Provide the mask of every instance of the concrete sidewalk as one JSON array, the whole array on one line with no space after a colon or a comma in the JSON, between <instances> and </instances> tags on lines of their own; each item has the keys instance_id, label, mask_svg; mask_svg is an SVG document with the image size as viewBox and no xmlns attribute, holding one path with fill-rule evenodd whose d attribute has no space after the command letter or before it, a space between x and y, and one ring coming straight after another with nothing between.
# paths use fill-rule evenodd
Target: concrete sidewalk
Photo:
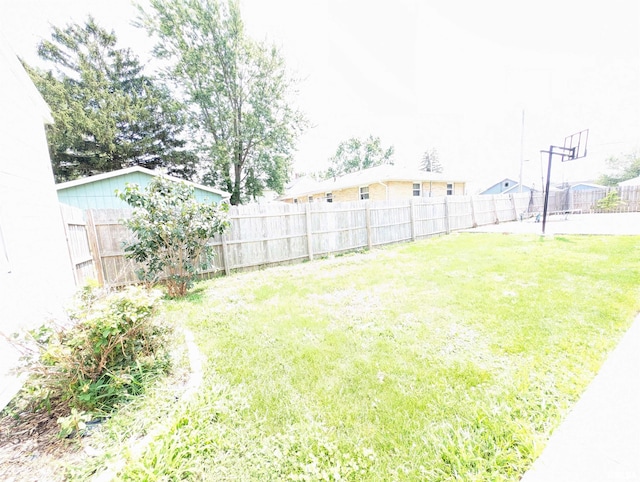
<instances>
[{"instance_id":1,"label":"concrete sidewalk","mask_svg":"<svg viewBox=\"0 0 640 482\"><path fill-rule=\"evenodd\" d=\"M555 430L543 452L520 482L640 482L640 314L630 328L614 351L609 356L596 376L561 425Z\"/></svg>"},{"instance_id":2,"label":"concrete sidewalk","mask_svg":"<svg viewBox=\"0 0 640 482\"><path fill-rule=\"evenodd\" d=\"M593 235L640 235L640 211L630 213L611 213L559 215L549 216L546 225L545 234L550 235L584 234ZM523 221L514 221L480 226L464 231L475 232L492 232L518 234L542 234L542 222L535 222L535 218L529 218Z\"/></svg>"}]
</instances>

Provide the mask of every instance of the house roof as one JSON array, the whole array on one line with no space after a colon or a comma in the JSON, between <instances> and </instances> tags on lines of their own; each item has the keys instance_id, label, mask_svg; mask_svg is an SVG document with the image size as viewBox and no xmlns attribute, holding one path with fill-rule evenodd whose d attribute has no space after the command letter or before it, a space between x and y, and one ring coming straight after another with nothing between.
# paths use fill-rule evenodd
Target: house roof
<instances>
[{"instance_id":1,"label":"house roof","mask_svg":"<svg viewBox=\"0 0 640 482\"><path fill-rule=\"evenodd\" d=\"M585 182L579 182L575 183L571 183L570 188L574 188L578 186L585 186L594 189L604 189L608 188L605 186L593 183Z\"/></svg>"},{"instance_id":2,"label":"house roof","mask_svg":"<svg viewBox=\"0 0 640 482\"><path fill-rule=\"evenodd\" d=\"M495 194L500 193L502 194L512 192L519 187L519 182L509 178L505 178L500 181L481 191L480 194L493 193ZM523 184L523 188L531 189L527 186ZM505 183L508 183L508 187L504 189ZM498 192L492 192L497 190L498 188Z\"/></svg>"},{"instance_id":3,"label":"house roof","mask_svg":"<svg viewBox=\"0 0 640 482\"><path fill-rule=\"evenodd\" d=\"M81 185L87 184L98 181L117 177L131 173L138 172L157 177L161 177L176 182L183 182L200 190L210 192L219 195L224 199L230 198L230 194L224 191L207 186L195 183L173 176L168 175L139 166L133 166L131 167L95 175L75 180L60 183L55 186L58 191Z\"/></svg>"},{"instance_id":4,"label":"house roof","mask_svg":"<svg viewBox=\"0 0 640 482\"><path fill-rule=\"evenodd\" d=\"M503 193L500 194L507 194L520 192L520 184L516 182L516 183L507 189L501 192ZM532 191L534 190L530 187L524 184L522 184L522 190L525 191Z\"/></svg>"},{"instance_id":5,"label":"house roof","mask_svg":"<svg viewBox=\"0 0 640 482\"><path fill-rule=\"evenodd\" d=\"M626 186L640 186L640 175L639 177L633 178L619 183L618 185L621 186L625 187Z\"/></svg>"},{"instance_id":6,"label":"house roof","mask_svg":"<svg viewBox=\"0 0 640 482\"><path fill-rule=\"evenodd\" d=\"M374 167L347 174L342 176L322 181L315 181L308 179L304 182L300 182L293 184L281 198L292 198L320 193L331 192L354 187L364 186L391 181L406 181L413 182L415 181L464 182L459 180L454 180L441 173L428 172L423 170L407 168L389 164L386 164Z\"/></svg>"}]
</instances>

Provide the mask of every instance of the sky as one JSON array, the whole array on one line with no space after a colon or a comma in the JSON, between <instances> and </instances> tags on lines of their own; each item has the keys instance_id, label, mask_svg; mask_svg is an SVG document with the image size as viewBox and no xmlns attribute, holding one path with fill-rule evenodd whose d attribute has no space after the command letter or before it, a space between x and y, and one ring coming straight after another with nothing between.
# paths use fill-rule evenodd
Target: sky
<instances>
[{"instance_id":1,"label":"sky","mask_svg":"<svg viewBox=\"0 0 640 482\"><path fill-rule=\"evenodd\" d=\"M524 185L540 187L549 156L540 151L563 145L565 136L589 128L587 157L568 162L553 157L552 182L593 180L608 170L605 160L611 156L622 157L640 147L640 2L633 0L610 0L603 2L564 0L302 0L241 0L241 10L248 34L256 40L272 43L280 48L292 75L299 80L293 102L307 117L311 126L299 139L294 166L299 173L324 169L340 142L353 137L380 136L383 146L394 145L396 164L417 168L423 152L436 148L445 172L455 179L468 181L470 194L508 177L518 181L521 165ZM0 32L17 54L29 62L37 63L36 44L50 35L50 26L83 21L90 12L102 26L115 30L122 47L129 47L145 60L154 42L130 24L137 12L130 0L0 0Z\"/></svg>"}]
</instances>

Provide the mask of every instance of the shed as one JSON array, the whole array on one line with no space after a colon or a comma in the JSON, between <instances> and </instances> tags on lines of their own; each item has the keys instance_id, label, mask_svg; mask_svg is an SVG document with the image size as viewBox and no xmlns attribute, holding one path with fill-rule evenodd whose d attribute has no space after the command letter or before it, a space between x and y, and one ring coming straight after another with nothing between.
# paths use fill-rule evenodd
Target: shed
<instances>
[{"instance_id":1,"label":"shed","mask_svg":"<svg viewBox=\"0 0 640 482\"><path fill-rule=\"evenodd\" d=\"M127 183L134 183L145 189L155 177L162 177L177 182L184 182L194 187L196 199L201 202L214 202L218 203L229 200L231 194L220 190L167 175L138 166L132 167L61 183L56 186L59 202L82 209L120 209L130 207L115 195L115 190L124 190Z\"/></svg>"}]
</instances>

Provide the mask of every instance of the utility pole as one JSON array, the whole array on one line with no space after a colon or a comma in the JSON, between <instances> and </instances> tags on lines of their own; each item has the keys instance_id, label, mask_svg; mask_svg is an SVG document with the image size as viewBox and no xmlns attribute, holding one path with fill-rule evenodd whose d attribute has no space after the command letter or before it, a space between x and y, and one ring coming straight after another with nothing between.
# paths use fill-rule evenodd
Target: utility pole
<instances>
[{"instance_id":1,"label":"utility pole","mask_svg":"<svg viewBox=\"0 0 640 482\"><path fill-rule=\"evenodd\" d=\"M520 153L520 163L519 186L519 192L522 193L523 191L522 187L523 177L524 150L524 133L525 115L525 111L523 108L522 113L521 138Z\"/></svg>"}]
</instances>

